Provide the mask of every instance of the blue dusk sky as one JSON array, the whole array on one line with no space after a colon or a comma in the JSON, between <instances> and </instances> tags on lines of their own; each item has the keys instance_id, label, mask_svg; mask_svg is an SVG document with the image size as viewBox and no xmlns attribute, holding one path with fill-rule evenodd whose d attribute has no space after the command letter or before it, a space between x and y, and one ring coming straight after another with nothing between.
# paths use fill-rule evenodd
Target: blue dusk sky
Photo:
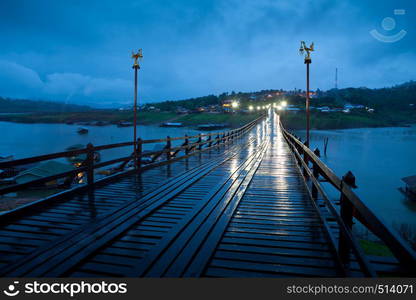
<instances>
[{"instance_id":1,"label":"blue dusk sky","mask_svg":"<svg viewBox=\"0 0 416 300\"><path fill-rule=\"evenodd\" d=\"M106 107L130 104L133 97L133 76L131 51L142 47L144 56L139 73L139 98L141 103L180 99L233 91L249 92L264 89L284 89L303 88L305 84L305 66L298 52L300 41L314 42L316 51L312 54L311 87L325 90L334 87L335 67L339 69L339 87L383 87L402 83L416 78L416 1L362 0L189 0L125 0L121 1L69 0L1 0L0 5L0 97L42 99Z\"/></svg>"}]
</instances>

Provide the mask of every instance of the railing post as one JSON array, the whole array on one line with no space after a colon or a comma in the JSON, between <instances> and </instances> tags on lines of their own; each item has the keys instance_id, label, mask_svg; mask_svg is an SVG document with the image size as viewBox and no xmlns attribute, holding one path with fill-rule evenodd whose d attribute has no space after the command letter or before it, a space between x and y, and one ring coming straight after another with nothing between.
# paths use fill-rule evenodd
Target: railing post
<instances>
[{"instance_id":1,"label":"railing post","mask_svg":"<svg viewBox=\"0 0 416 300\"><path fill-rule=\"evenodd\" d=\"M198 150L201 150L202 148L202 144L199 143L201 143L202 143L202 137L200 132L199 134L198 141L197 141L199 144L198 146Z\"/></svg>"},{"instance_id":2,"label":"railing post","mask_svg":"<svg viewBox=\"0 0 416 300\"><path fill-rule=\"evenodd\" d=\"M185 140L184 145L186 146L185 150L185 154L188 155L189 153L189 149L188 144L189 146L189 140L188 135L185 135Z\"/></svg>"},{"instance_id":3,"label":"railing post","mask_svg":"<svg viewBox=\"0 0 416 300\"><path fill-rule=\"evenodd\" d=\"M212 140L211 142L212 138L212 135L209 135L208 139L206 140L210 142L208 144L207 146L209 149L212 145Z\"/></svg>"},{"instance_id":4,"label":"railing post","mask_svg":"<svg viewBox=\"0 0 416 300\"><path fill-rule=\"evenodd\" d=\"M355 177L351 171L348 171L342 178L341 187L340 210L340 214L343 221L346 226L349 230L352 230L353 222L353 213L354 209L352 204L345 196L342 191L343 184L345 184L352 188L356 188L355 181ZM340 257L344 265L349 265L350 259L350 246L347 239L340 231L339 242L339 251Z\"/></svg>"},{"instance_id":5,"label":"railing post","mask_svg":"<svg viewBox=\"0 0 416 300\"><path fill-rule=\"evenodd\" d=\"M166 159L169 160L171 159L171 140L170 136L167 136L166 145L165 147L166 151Z\"/></svg>"},{"instance_id":6,"label":"railing post","mask_svg":"<svg viewBox=\"0 0 416 300\"><path fill-rule=\"evenodd\" d=\"M308 161L309 163L308 157L306 153L306 151L302 150L303 154L303 158L305 163L307 167L305 168L303 173L306 178L308 178L308 174L306 168L310 168L309 167ZM304 144L306 147L306 140Z\"/></svg>"},{"instance_id":7,"label":"railing post","mask_svg":"<svg viewBox=\"0 0 416 300\"><path fill-rule=\"evenodd\" d=\"M218 145L220 142L220 137L219 133L217 133L216 140L215 144Z\"/></svg>"},{"instance_id":8,"label":"railing post","mask_svg":"<svg viewBox=\"0 0 416 300\"><path fill-rule=\"evenodd\" d=\"M139 138L137 140L136 156L137 160L137 169L140 170L141 166L142 150L142 140L143 139Z\"/></svg>"},{"instance_id":9,"label":"railing post","mask_svg":"<svg viewBox=\"0 0 416 300\"><path fill-rule=\"evenodd\" d=\"M86 148L87 148L86 166L87 170L86 169L87 177L87 184L89 188L93 188L94 184L94 146L90 143L88 143Z\"/></svg>"},{"instance_id":10,"label":"railing post","mask_svg":"<svg viewBox=\"0 0 416 300\"><path fill-rule=\"evenodd\" d=\"M319 171L318 166L314 161L313 166L313 176L317 181L319 178ZM318 192L317 188L313 182L312 183L312 197L315 201L316 200L318 196ZM314 154L318 157L320 157L320 152L318 148L317 147L314 151Z\"/></svg>"}]
</instances>

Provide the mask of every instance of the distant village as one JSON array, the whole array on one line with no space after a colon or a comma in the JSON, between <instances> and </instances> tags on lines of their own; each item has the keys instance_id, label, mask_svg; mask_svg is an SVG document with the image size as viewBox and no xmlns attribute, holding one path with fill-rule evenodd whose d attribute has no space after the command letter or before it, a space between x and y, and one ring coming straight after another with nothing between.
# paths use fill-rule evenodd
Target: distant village
<instances>
[{"instance_id":1,"label":"distant village","mask_svg":"<svg viewBox=\"0 0 416 300\"><path fill-rule=\"evenodd\" d=\"M266 109L270 104L280 110L290 113L297 113L305 110L304 100L306 92L299 90L286 91L280 90L278 91L264 91L253 93L239 93L223 94L219 96L217 101L213 101L214 103L207 105L195 106L192 108L181 106L180 103L186 101L192 102L194 99L178 101L178 104L174 106L174 109L169 109L179 114L208 113L218 114L223 113L250 113ZM339 112L348 114L354 111L365 111L372 114L376 109L360 104L346 103L342 105L325 105L321 106L313 105L309 109L324 113L330 113ZM163 105L165 102L139 105L139 110L144 111L151 111L155 112L164 111ZM314 99L326 96L326 92L318 91L310 91L310 99ZM118 110L132 110L131 106L121 108ZM294 98L296 101L289 101ZM279 105L283 103L286 105Z\"/></svg>"}]
</instances>

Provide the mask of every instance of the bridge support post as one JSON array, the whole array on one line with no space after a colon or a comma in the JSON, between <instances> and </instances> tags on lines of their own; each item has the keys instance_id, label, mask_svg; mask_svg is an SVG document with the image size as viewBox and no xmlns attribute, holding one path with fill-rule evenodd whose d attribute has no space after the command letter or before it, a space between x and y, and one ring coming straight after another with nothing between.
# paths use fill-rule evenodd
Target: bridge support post
<instances>
[{"instance_id":1,"label":"bridge support post","mask_svg":"<svg viewBox=\"0 0 416 300\"><path fill-rule=\"evenodd\" d=\"M210 134L207 140L208 142L209 140L209 142L207 146L209 149L212 145L212 141L211 143L212 137Z\"/></svg>"},{"instance_id":2,"label":"bridge support post","mask_svg":"<svg viewBox=\"0 0 416 300\"><path fill-rule=\"evenodd\" d=\"M341 187L340 210L340 214L343 221L349 230L352 230L354 209L352 204L349 201L344 195L342 191L342 185L345 184L352 188L356 188L355 181L355 177L351 171L348 171L342 178ZM340 231L339 242L339 252L341 260L344 265L348 266L350 262L350 251L351 247L346 238Z\"/></svg>"},{"instance_id":3,"label":"bridge support post","mask_svg":"<svg viewBox=\"0 0 416 300\"><path fill-rule=\"evenodd\" d=\"M188 135L185 135L185 139L184 146L186 146L185 150L185 154L188 155L189 153L189 149L188 144L189 146L189 140Z\"/></svg>"},{"instance_id":4,"label":"bridge support post","mask_svg":"<svg viewBox=\"0 0 416 300\"><path fill-rule=\"evenodd\" d=\"M201 133L199 133L199 137L197 143L198 141L199 146L198 144L198 150L202 150L202 144L199 143L202 143L202 137Z\"/></svg>"},{"instance_id":5,"label":"bridge support post","mask_svg":"<svg viewBox=\"0 0 416 300\"><path fill-rule=\"evenodd\" d=\"M140 171L141 166L142 150L142 140L143 139L139 138L137 140L136 152L137 164L137 170Z\"/></svg>"},{"instance_id":6,"label":"bridge support post","mask_svg":"<svg viewBox=\"0 0 416 300\"><path fill-rule=\"evenodd\" d=\"M86 148L87 148L86 166L87 170L86 169L87 177L87 184L89 188L93 188L94 184L94 145L93 147L92 143L88 143Z\"/></svg>"},{"instance_id":7,"label":"bridge support post","mask_svg":"<svg viewBox=\"0 0 416 300\"><path fill-rule=\"evenodd\" d=\"M320 179L319 178L319 169L316 163L313 163L313 175L316 180ZM318 191L315 185L315 184L312 183L312 196L314 200L316 200L318 196ZM318 157L320 157L320 152L318 148L317 147L314 151L314 154Z\"/></svg>"},{"instance_id":8,"label":"bridge support post","mask_svg":"<svg viewBox=\"0 0 416 300\"><path fill-rule=\"evenodd\" d=\"M215 141L214 145L218 145L220 142L220 137L219 133L218 133L215 139L216 139L216 143Z\"/></svg>"},{"instance_id":9,"label":"bridge support post","mask_svg":"<svg viewBox=\"0 0 416 300\"><path fill-rule=\"evenodd\" d=\"M308 157L306 153L306 151L302 150L303 154L304 161L307 167L309 166L309 161ZM305 168L304 170L304 174L305 178L308 178L308 174ZM306 140L304 144L304 145L308 147Z\"/></svg>"},{"instance_id":10,"label":"bridge support post","mask_svg":"<svg viewBox=\"0 0 416 300\"><path fill-rule=\"evenodd\" d=\"M170 136L167 136L166 145L165 147L166 151L166 159L169 160L171 159L171 140Z\"/></svg>"}]
</instances>

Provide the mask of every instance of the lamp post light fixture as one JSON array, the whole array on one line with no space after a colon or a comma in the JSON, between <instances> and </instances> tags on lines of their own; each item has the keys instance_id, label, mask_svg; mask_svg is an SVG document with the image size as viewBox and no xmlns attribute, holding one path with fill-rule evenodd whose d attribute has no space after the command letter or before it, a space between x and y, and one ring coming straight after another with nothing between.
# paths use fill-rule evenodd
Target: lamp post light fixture
<instances>
[{"instance_id":1,"label":"lamp post light fixture","mask_svg":"<svg viewBox=\"0 0 416 300\"><path fill-rule=\"evenodd\" d=\"M257 110L260 110L261 109L260 106L257 106Z\"/></svg>"},{"instance_id":2,"label":"lamp post light fixture","mask_svg":"<svg viewBox=\"0 0 416 300\"><path fill-rule=\"evenodd\" d=\"M134 168L137 168L138 163L137 165L138 160L137 155L137 85L138 69L140 69L139 60L143 59L142 50L143 49L139 49L137 53L133 52L131 57L134 59L134 63L132 67L134 70L134 108L133 106L134 114L134 125L133 142L134 152L133 150L134 156Z\"/></svg>"},{"instance_id":3,"label":"lamp post light fixture","mask_svg":"<svg viewBox=\"0 0 416 300\"><path fill-rule=\"evenodd\" d=\"M280 105L283 107L286 107L287 105L287 101L282 101Z\"/></svg>"},{"instance_id":4,"label":"lamp post light fixture","mask_svg":"<svg viewBox=\"0 0 416 300\"><path fill-rule=\"evenodd\" d=\"M238 101L233 101L231 104L231 105L233 109L236 109L240 106L239 105Z\"/></svg>"},{"instance_id":5,"label":"lamp post light fixture","mask_svg":"<svg viewBox=\"0 0 416 300\"><path fill-rule=\"evenodd\" d=\"M310 139L310 113L309 102L310 98L309 85L309 65L310 65L312 61L310 56L310 52L314 51L314 45L313 41L312 44L308 47L307 47L305 42L301 40L300 52L301 56L305 54L304 61L305 65L306 63L306 140L305 144L308 148L309 147Z\"/></svg>"},{"instance_id":6,"label":"lamp post light fixture","mask_svg":"<svg viewBox=\"0 0 416 300\"><path fill-rule=\"evenodd\" d=\"M251 105L248 107L249 111L253 111L254 107Z\"/></svg>"}]
</instances>

